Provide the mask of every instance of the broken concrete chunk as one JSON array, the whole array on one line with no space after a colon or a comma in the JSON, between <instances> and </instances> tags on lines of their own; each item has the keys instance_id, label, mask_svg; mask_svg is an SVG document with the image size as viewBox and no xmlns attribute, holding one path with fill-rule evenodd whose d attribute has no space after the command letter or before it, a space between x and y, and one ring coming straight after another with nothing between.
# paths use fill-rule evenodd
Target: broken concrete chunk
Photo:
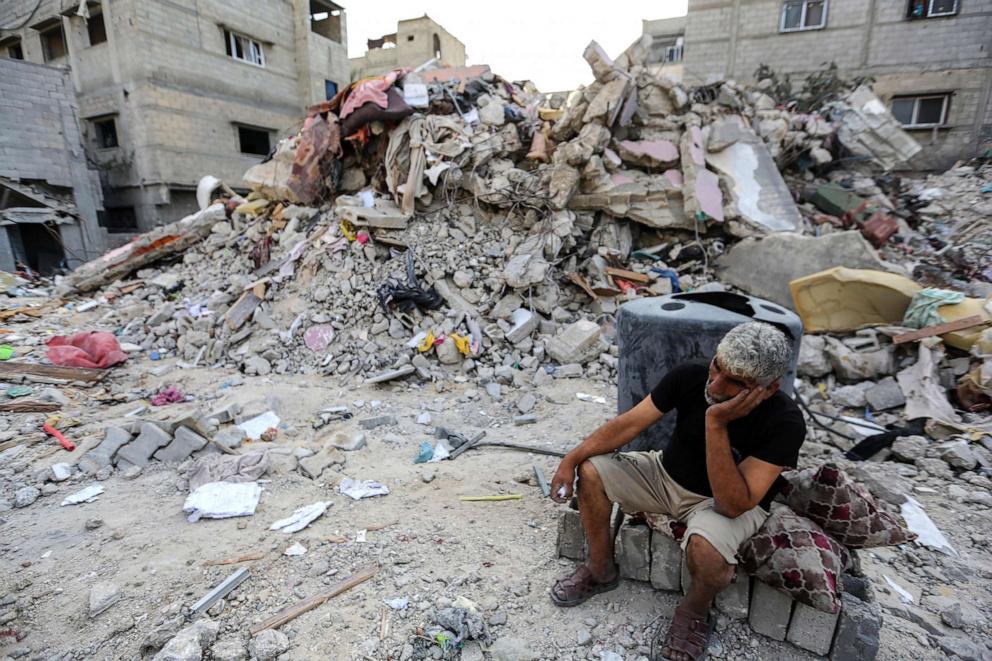
<instances>
[{"instance_id":1,"label":"broken concrete chunk","mask_svg":"<svg viewBox=\"0 0 992 661\"><path fill-rule=\"evenodd\" d=\"M664 140L625 140L617 143L617 151L622 161L638 166L652 168L669 168L679 163L679 151L676 145L670 141Z\"/></svg>"},{"instance_id":2,"label":"broken concrete chunk","mask_svg":"<svg viewBox=\"0 0 992 661\"><path fill-rule=\"evenodd\" d=\"M139 435L132 441L120 448L116 454L115 461L123 459L133 466L145 466L156 451L165 446L172 440L172 436L156 424L147 422L141 424Z\"/></svg>"},{"instance_id":3,"label":"broken concrete chunk","mask_svg":"<svg viewBox=\"0 0 992 661\"><path fill-rule=\"evenodd\" d=\"M89 616L91 619L96 617L107 610L115 604L121 599L121 593L119 587L111 583L103 582L94 585L91 589L89 595Z\"/></svg>"},{"instance_id":4,"label":"broken concrete chunk","mask_svg":"<svg viewBox=\"0 0 992 661\"><path fill-rule=\"evenodd\" d=\"M546 348L548 355L563 366L570 363L584 363L596 357L601 351L600 341L601 329L594 321L581 320L568 326L555 336L547 341Z\"/></svg>"},{"instance_id":5,"label":"broken concrete chunk","mask_svg":"<svg viewBox=\"0 0 992 661\"><path fill-rule=\"evenodd\" d=\"M166 446L158 451L153 455L155 459L165 462L178 463L184 460L194 452L203 448L207 443L207 439L184 426L180 426L176 430L172 441Z\"/></svg>"},{"instance_id":6,"label":"broken concrete chunk","mask_svg":"<svg viewBox=\"0 0 992 661\"><path fill-rule=\"evenodd\" d=\"M519 308L511 314L510 322L514 325L505 335L506 339L512 344L517 344L530 336L537 328L539 323L539 319L537 315L529 310L523 308Z\"/></svg>"},{"instance_id":7,"label":"broken concrete chunk","mask_svg":"<svg viewBox=\"0 0 992 661\"><path fill-rule=\"evenodd\" d=\"M865 392L865 398L874 411L881 411L896 408L902 406L906 403L906 399L900 387L895 378L891 377L886 377Z\"/></svg>"},{"instance_id":8,"label":"broken concrete chunk","mask_svg":"<svg viewBox=\"0 0 992 661\"><path fill-rule=\"evenodd\" d=\"M706 155L699 126L691 126L682 135L680 147L683 181L683 201L687 215L700 220L711 219L718 221L724 221L723 199L717 176L706 169Z\"/></svg>"},{"instance_id":9,"label":"broken concrete chunk","mask_svg":"<svg viewBox=\"0 0 992 661\"><path fill-rule=\"evenodd\" d=\"M191 625L183 629L170 640L165 645L152 659L152 661L196 661L202 658L217 638L220 628L220 624L207 618L201 618Z\"/></svg>"}]
</instances>

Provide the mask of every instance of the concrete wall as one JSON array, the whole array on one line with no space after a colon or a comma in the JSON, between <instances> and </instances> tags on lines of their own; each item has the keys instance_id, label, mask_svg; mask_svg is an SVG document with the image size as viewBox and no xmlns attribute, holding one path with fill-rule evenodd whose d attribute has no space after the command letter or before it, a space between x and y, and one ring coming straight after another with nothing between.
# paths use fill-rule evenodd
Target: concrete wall
<instances>
[{"instance_id":1,"label":"concrete wall","mask_svg":"<svg viewBox=\"0 0 992 661\"><path fill-rule=\"evenodd\" d=\"M787 73L797 81L833 61L848 75L872 75L877 79L875 90L886 103L895 95L947 92L953 93L946 126L937 129L911 132L926 148L909 166L921 169L943 169L959 158L977 154L979 145L992 133L989 104L992 87L992 0L960 0L960 10L957 16L912 20L903 18L907 3L894 0L830 0L825 28L780 33L781 0L690 0L685 30L684 81L695 85L720 76L749 80L760 64L767 64L779 74Z\"/></svg>"},{"instance_id":2,"label":"concrete wall","mask_svg":"<svg viewBox=\"0 0 992 661\"><path fill-rule=\"evenodd\" d=\"M365 57L351 59L352 80L371 75L377 75L398 67L417 67L434 58L434 35L440 42L441 57L437 63L438 67L458 67L465 66L467 57L464 44L448 32L440 25L426 15L418 18L398 21L395 48L383 48L367 51Z\"/></svg>"},{"instance_id":3,"label":"concrete wall","mask_svg":"<svg viewBox=\"0 0 992 661\"><path fill-rule=\"evenodd\" d=\"M64 69L27 62L0 58L0 176L22 182L36 180L71 196L80 219L78 227L63 226L62 238L68 255L79 256L73 265L100 255L105 249L105 233L98 228L97 211L103 208L98 174L89 168L83 148L77 108L68 72Z\"/></svg>"},{"instance_id":4,"label":"concrete wall","mask_svg":"<svg viewBox=\"0 0 992 661\"><path fill-rule=\"evenodd\" d=\"M325 99L325 79L343 85L349 80L345 13L340 14L340 43L310 31L309 0L101 0L108 41L91 47L83 19L74 15L75 2L43 0L31 25L64 9L70 14L63 19L70 54L63 64L70 65L84 127L84 139L93 161L99 164L109 206L134 206L140 232L177 219L189 211L190 193L201 176L211 173L236 188L244 186L243 172L261 158L240 152L237 128L239 124L270 131L270 144L297 127L307 106ZM225 28L261 43L265 59L264 67L234 59L226 54ZM120 147L99 149L91 120L114 115ZM37 33L28 26L20 30L27 60L42 61L42 51ZM32 9L35 0L11 0L11 25Z\"/></svg>"}]
</instances>

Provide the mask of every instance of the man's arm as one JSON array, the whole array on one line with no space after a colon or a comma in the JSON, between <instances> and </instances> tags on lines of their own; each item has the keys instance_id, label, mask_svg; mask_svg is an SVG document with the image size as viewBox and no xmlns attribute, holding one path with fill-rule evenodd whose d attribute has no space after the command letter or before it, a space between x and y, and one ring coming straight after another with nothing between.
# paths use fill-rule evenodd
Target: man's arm
<instances>
[{"instance_id":1,"label":"man's arm","mask_svg":"<svg viewBox=\"0 0 992 661\"><path fill-rule=\"evenodd\" d=\"M649 395L634 407L621 415L609 420L598 428L563 458L551 482L551 497L558 502L563 502L571 496L576 467L589 458L614 451L632 440L645 429L662 418L664 412L658 410ZM564 496L557 495L561 487L565 487Z\"/></svg>"},{"instance_id":2,"label":"man's arm","mask_svg":"<svg viewBox=\"0 0 992 661\"><path fill-rule=\"evenodd\" d=\"M726 425L731 421L745 416L771 395L763 388L756 388L750 391L746 390L727 402L712 406L706 411L705 433L707 474L714 497L714 510L728 518L735 518L757 506L771 487L783 468L753 457L745 458L739 465L735 464Z\"/></svg>"}]
</instances>

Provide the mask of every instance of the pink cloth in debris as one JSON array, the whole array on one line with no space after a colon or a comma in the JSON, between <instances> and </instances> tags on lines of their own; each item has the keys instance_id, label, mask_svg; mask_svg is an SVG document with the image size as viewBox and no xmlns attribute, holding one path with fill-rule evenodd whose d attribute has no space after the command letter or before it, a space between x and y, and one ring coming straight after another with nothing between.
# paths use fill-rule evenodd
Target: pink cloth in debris
<instances>
[{"instance_id":1,"label":"pink cloth in debris","mask_svg":"<svg viewBox=\"0 0 992 661\"><path fill-rule=\"evenodd\" d=\"M365 103L372 102L385 109L388 105L388 100L386 92L395 82L402 71L397 70L389 72L383 76L369 79L357 84L344 102L339 113L339 118L343 119Z\"/></svg>"},{"instance_id":2,"label":"pink cloth in debris","mask_svg":"<svg viewBox=\"0 0 992 661\"><path fill-rule=\"evenodd\" d=\"M113 334L106 332L88 332L84 331L68 337L62 336L56 336L46 341L47 347L46 356L54 365L72 367L104 369L123 362L127 360L127 354L123 352L117 340Z\"/></svg>"},{"instance_id":3,"label":"pink cloth in debris","mask_svg":"<svg viewBox=\"0 0 992 661\"><path fill-rule=\"evenodd\" d=\"M152 397L151 400L152 405L159 406L180 402L185 400L185 395L173 385L164 389Z\"/></svg>"}]
</instances>

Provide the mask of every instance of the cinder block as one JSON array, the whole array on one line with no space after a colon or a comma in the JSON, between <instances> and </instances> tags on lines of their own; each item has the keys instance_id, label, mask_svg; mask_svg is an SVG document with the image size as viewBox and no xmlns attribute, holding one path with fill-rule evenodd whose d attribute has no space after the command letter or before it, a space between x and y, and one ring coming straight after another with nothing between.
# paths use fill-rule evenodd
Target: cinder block
<instances>
[{"instance_id":1,"label":"cinder block","mask_svg":"<svg viewBox=\"0 0 992 661\"><path fill-rule=\"evenodd\" d=\"M173 440L166 446L155 452L154 458L160 461L165 462L177 463L183 461L194 452L203 448L207 443L207 439L184 426L179 426L176 431Z\"/></svg>"},{"instance_id":2,"label":"cinder block","mask_svg":"<svg viewBox=\"0 0 992 661\"><path fill-rule=\"evenodd\" d=\"M651 581L651 530L647 525L627 523L620 528L616 545L619 570L622 577L640 581Z\"/></svg>"},{"instance_id":3,"label":"cinder block","mask_svg":"<svg viewBox=\"0 0 992 661\"><path fill-rule=\"evenodd\" d=\"M585 537L579 512L568 507L562 513L558 522L558 537L557 546L558 556L580 561L585 559L586 551Z\"/></svg>"},{"instance_id":4,"label":"cinder block","mask_svg":"<svg viewBox=\"0 0 992 661\"><path fill-rule=\"evenodd\" d=\"M830 650L839 615L826 613L797 601L787 635L788 642L806 650L822 656L828 654Z\"/></svg>"},{"instance_id":5,"label":"cinder block","mask_svg":"<svg viewBox=\"0 0 992 661\"><path fill-rule=\"evenodd\" d=\"M714 602L718 611L734 619L744 619L748 617L750 589L750 577L742 571L736 571L733 581L723 590L717 594Z\"/></svg>"},{"instance_id":6,"label":"cinder block","mask_svg":"<svg viewBox=\"0 0 992 661\"><path fill-rule=\"evenodd\" d=\"M682 551L678 542L667 535L659 533L652 534L651 545L652 553L650 577L652 586L657 589L673 591L680 590L681 584Z\"/></svg>"},{"instance_id":7,"label":"cinder block","mask_svg":"<svg viewBox=\"0 0 992 661\"><path fill-rule=\"evenodd\" d=\"M873 661L879 652L882 618L881 611L877 602L865 602L846 592L841 594L841 610L838 620L837 628L829 658L833 661Z\"/></svg>"},{"instance_id":8,"label":"cinder block","mask_svg":"<svg viewBox=\"0 0 992 661\"><path fill-rule=\"evenodd\" d=\"M108 427L105 431L105 435L100 444L83 455L76 464L83 471L91 475L110 464L115 453L123 446L131 440L132 436L130 432L118 427Z\"/></svg>"},{"instance_id":9,"label":"cinder block","mask_svg":"<svg viewBox=\"0 0 992 661\"><path fill-rule=\"evenodd\" d=\"M785 640L787 633L794 601L790 596L763 583L755 580L750 604L749 623L752 629L758 633L779 641Z\"/></svg>"},{"instance_id":10,"label":"cinder block","mask_svg":"<svg viewBox=\"0 0 992 661\"><path fill-rule=\"evenodd\" d=\"M132 465L142 466L146 465L154 453L160 448L168 444L172 439L171 435L154 423L146 422L141 425L139 435L134 440L120 448L115 458L124 460Z\"/></svg>"}]
</instances>

